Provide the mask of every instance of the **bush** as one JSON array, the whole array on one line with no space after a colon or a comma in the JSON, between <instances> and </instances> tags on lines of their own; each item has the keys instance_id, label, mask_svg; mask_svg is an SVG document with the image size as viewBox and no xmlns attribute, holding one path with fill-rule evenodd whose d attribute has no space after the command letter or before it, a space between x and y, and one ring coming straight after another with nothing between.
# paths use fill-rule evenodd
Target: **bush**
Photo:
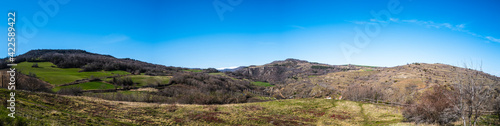
<instances>
[{"instance_id":1,"label":"bush","mask_svg":"<svg viewBox=\"0 0 500 126\"><path fill-rule=\"evenodd\" d=\"M203 72L206 73L216 73L221 72L214 68L209 68L207 69L203 69Z\"/></svg>"},{"instance_id":2,"label":"bush","mask_svg":"<svg viewBox=\"0 0 500 126\"><path fill-rule=\"evenodd\" d=\"M454 109L454 101L456 101L456 97L451 90L447 89L443 86L436 86L431 90L425 91L415 103L408 106L403 110L403 115L408 121L412 121L418 123L431 123L448 124L455 121L459 118L459 111Z\"/></svg>"},{"instance_id":3,"label":"bush","mask_svg":"<svg viewBox=\"0 0 500 126\"><path fill-rule=\"evenodd\" d=\"M38 63L35 63L31 66L34 68L38 68L38 66L39 68Z\"/></svg>"},{"instance_id":4,"label":"bush","mask_svg":"<svg viewBox=\"0 0 500 126\"><path fill-rule=\"evenodd\" d=\"M354 101L358 101L369 100L377 102L384 99L383 95L384 96L382 91L380 87L374 86L369 86L357 84L355 84L350 86L349 86L346 91L342 94L344 98Z\"/></svg>"},{"instance_id":5,"label":"bush","mask_svg":"<svg viewBox=\"0 0 500 126\"><path fill-rule=\"evenodd\" d=\"M134 82L133 81L130 77L126 77L118 78L115 77L109 82L116 85L127 86L133 86Z\"/></svg>"},{"instance_id":6,"label":"bush","mask_svg":"<svg viewBox=\"0 0 500 126\"><path fill-rule=\"evenodd\" d=\"M498 118L499 123L500 121L500 96L496 96L498 97L494 100L493 107L494 111Z\"/></svg>"},{"instance_id":7,"label":"bush","mask_svg":"<svg viewBox=\"0 0 500 126\"><path fill-rule=\"evenodd\" d=\"M35 91L47 92L51 93L52 91L50 90L51 86L51 85L35 77L38 75L30 72L28 75L25 75L19 72L16 72L16 90L20 90ZM3 78L7 78L9 77L5 74L1 76L5 77ZM8 79L4 79L4 83L8 83Z\"/></svg>"}]
</instances>

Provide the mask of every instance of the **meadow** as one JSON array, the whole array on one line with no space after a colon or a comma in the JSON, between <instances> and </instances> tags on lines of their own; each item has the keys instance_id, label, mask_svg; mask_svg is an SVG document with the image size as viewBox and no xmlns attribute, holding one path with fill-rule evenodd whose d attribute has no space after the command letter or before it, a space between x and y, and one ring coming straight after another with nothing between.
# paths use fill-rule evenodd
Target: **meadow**
<instances>
[{"instance_id":1,"label":"meadow","mask_svg":"<svg viewBox=\"0 0 500 126\"><path fill-rule=\"evenodd\" d=\"M117 75L125 75L130 74L130 73L123 71L117 70L119 71L106 71L84 72L79 72L83 69L77 68L59 68L55 65L53 63L47 62L20 62L22 63L17 63L19 64L13 68L15 68L22 73L28 75L30 74L30 72L35 74L38 78L51 84L58 85L69 83L73 82L77 80L86 79L93 77L105 77ZM34 63L38 63L38 67L32 67Z\"/></svg>"}]
</instances>

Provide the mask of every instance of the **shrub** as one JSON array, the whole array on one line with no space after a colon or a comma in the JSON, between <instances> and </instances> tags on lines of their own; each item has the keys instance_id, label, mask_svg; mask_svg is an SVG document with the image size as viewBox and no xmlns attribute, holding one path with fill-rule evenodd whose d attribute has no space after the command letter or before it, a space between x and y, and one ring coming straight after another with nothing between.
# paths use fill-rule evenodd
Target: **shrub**
<instances>
[{"instance_id":1,"label":"shrub","mask_svg":"<svg viewBox=\"0 0 500 126\"><path fill-rule=\"evenodd\" d=\"M494 101L493 105L493 109L498 118L499 123L500 121L500 96L498 96Z\"/></svg>"},{"instance_id":2,"label":"shrub","mask_svg":"<svg viewBox=\"0 0 500 126\"><path fill-rule=\"evenodd\" d=\"M21 74L20 72L16 72L16 89L22 90L33 91L52 92L50 89L51 86L45 82L44 82L41 80L36 78L37 75L35 73L31 73L31 72L27 75ZM4 79L4 83L8 83L6 79ZM7 78L6 75L1 75L5 78Z\"/></svg>"},{"instance_id":3,"label":"shrub","mask_svg":"<svg viewBox=\"0 0 500 126\"><path fill-rule=\"evenodd\" d=\"M38 63L35 63L31 66L34 68L38 68L38 66L39 68Z\"/></svg>"},{"instance_id":4,"label":"shrub","mask_svg":"<svg viewBox=\"0 0 500 126\"><path fill-rule=\"evenodd\" d=\"M129 77L124 77L120 78L112 77L114 78L110 81L109 82L116 85L127 86L132 86L134 84L133 80Z\"/></svg>"},{"instance_id":5,"label":"shrub","mask_svg":"<svg viewBox=\"0 0 500 126\"><path fill-rule=\"evenodd\" d=\"M221 72L214 68L209 68L207 69L203 69L203 72L206 73L216 73Z\"/></svg>"},{"instance_id":6,"label":"shrub","mask_svg":"<svg viewBox=\"0 0 500 126\"><path fill-rule=\"evenodd\" d=\"M456 98L451 90L447 89L443 86L434 86L433 89L425 91L418 99L415 103L408 106L403 110L403 115L408 121L412 121L418 123L431 123L448 124L455 121L459 118L459 111L455 110L453 105Z\"/></svg>"},{"instance_id":7,"label":"shrub","mask_svg":"<svg viewBox=\"0 0 500 126\"><path fill-rule=\"evenodd\" d=\"M369 100L377 102L380 100L383 100L384 96L382 91L380 87L374 86L369 86L357 84L355 84L350 86L349 86L346 91L342 94L345 98L350 100L355 101Z\"/></svg>"}]
</instances>

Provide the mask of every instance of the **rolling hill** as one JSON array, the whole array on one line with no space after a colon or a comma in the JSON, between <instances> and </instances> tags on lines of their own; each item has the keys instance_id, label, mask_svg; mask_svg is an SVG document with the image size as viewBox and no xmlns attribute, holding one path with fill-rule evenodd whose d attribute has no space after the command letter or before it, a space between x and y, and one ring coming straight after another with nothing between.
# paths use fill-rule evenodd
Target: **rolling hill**
<instances>
[{"instance_id":1,"label":"rolling hill","mask_svg":"<svg viewBox=\"0 0 500 126\"><path fill-rule=\"evenodd\" d=\"M380 89L382 99L388 102L396 102L403 103L414 98L415 94L435 85L453 85L459 74L472 73L476 72L480 74L476 77L485 79L485 83L493 86L496 90L500 89L500 78L489 74L471 69L466 69L452 65L440 64L415 63L393 67L380 67L353 65L334 65L322 64L293 59L289 59L282 61L276 61L265 65L244 67L238 69L233 72L225 72L229 75L236 78L243 78L258 81L271 82L276 87L270 87L266 90L278 95L283 98L305 98L314 97L318 98L328 96L339 96L347 92L349 88L363 87Z\"/></svg>"},{"instance_id":2,"label":"rolling hill","mask_svg":"<svg viewBox=\"0 0 500 126\"><path fill-rule=\"evenodd\" d=\"M460 75L474 73L474 78L483 80L485 84L494 89L496 96L500 93L500 78L480 71L443 64L414 63L393 67L380 67L356 65L331 65L296 59L289 59L271 62L267 64L242 67L222 72L212 69L191 69L153 64L126 58L121 59L106 55L91 53L81 50L32 50L25 54L18 56L16 60L18 73L17 86L22 91L18 91L20 120L26 119L31 120L35 119L34 124L77 125L85 124L106 125L157 125L161 124L192 125L379 125L400 124L403 119L399 107L352 101L365 101L376 100L372 103L395 104L404 104L412 102L423 92L429 90L434 86L439 85L450 88L455 84ZM2 88L8 81L5 72L7 67L5 59L0 61L3 79ZM341 97L350 101L321 99L328 96L336 98ZM0 120L8 120L8 118L0 116ZM8 91L4 89L0 89L4 93ZM3 105L6 100L1 98ZM62 122L69 119L73 121ZM3 109L0 113L6 113Z\"/></svg>"}]
</instances>

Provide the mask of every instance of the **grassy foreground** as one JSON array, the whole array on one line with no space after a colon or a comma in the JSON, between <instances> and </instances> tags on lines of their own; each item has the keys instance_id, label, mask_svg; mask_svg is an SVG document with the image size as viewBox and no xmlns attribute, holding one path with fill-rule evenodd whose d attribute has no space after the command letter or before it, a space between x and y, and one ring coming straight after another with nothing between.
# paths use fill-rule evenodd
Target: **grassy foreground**
<instances>
[{"instance_id":1,"label":"grassy foreground","mask_svg":"<svg viewBox=\"0 0 500 126\"><path fill-rule=\"evenodd\" d=\"M403 118L397 108L388 106L368 104L358 102L321 99L293 99L254 103L219 105L183 105L161 104L137 102L131 102L109 101L95 98L78 96L64 96L42 93L33 93L20 91L16 91L16 120L34 125L141 125L399 125ZM0 122L14 121L5 114L9 112L5 108L7 97L0 97L1 106L0 113ZM0 94L7 94L10 92L5 89L0 89Z\"/></svg>"}]
</instances>

